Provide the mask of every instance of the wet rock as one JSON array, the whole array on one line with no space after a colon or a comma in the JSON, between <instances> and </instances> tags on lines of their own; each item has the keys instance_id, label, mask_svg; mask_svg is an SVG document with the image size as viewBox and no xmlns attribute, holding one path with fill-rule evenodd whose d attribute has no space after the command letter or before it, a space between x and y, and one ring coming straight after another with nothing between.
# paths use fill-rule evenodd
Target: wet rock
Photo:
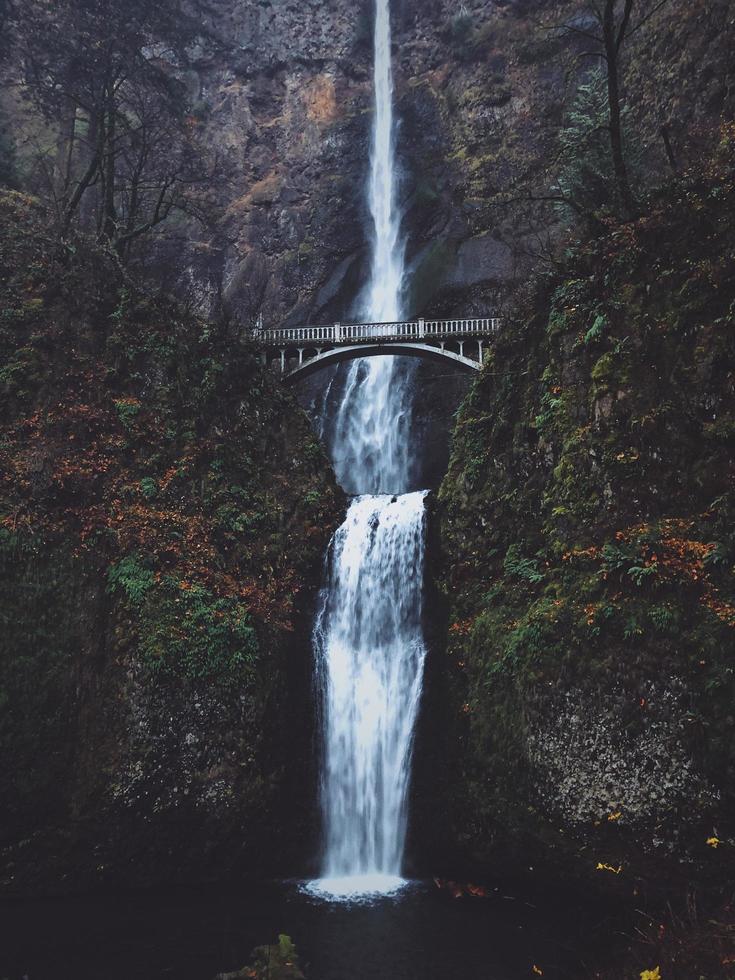
<instances>
[{"instance_id":1,"label":"wet rock","mask_svg":"<svg viewBox=\"0 0 735 980\"><path fill-rule=\"evenodd\" d=\"M443 283L444 287L465 288L488 282L506 282L514 277L513 255L510 247L490 234L486 234L464 241L458 248L454 264L445 276Z\"/></svg>"}]
</instances>

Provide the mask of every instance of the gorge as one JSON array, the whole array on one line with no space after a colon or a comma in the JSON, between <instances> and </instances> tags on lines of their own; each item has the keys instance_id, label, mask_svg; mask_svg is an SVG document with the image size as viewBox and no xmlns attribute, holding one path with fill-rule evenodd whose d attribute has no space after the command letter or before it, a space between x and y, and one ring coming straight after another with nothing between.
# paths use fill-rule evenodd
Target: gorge
<instances>
[{"instance_id":1,"label":"gorge","mask_svg":"<svg viewBox=\"0 0 735 980\"><path fill-rule=\"evenodd\" d=\"M307 0L14 3L0 7L0 401L0 978L210 980L215 976L324 980L452 980L463 976L686 980L733 975L734 676L735 154L731 5L726 2L483 0ZM286 386L267 362L256 326L494 316L503 324L481 349L482 369L461 376L449 362L376 355L322 368ZM610 21L619 31L615 57L605 43Z\"/></svg>"}]
</instances>

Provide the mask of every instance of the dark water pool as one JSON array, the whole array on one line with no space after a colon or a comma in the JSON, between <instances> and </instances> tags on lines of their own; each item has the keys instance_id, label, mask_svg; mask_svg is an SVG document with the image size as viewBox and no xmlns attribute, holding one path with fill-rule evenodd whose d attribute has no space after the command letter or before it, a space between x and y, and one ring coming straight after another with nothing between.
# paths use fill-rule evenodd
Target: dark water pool
<instances>
[{"instance_id":1,"label":"dark water pool","mask_svg":"<svg viewBox=\"0 0 735 980\"><path fill-rule=\"evenodd\" d=\"M309 980L515 980L538 977L534 965L547 980L588 976L581 963L585 939L594 927L588 910L551 898L538 906L498 891L486 899L453 899L430 883L414 882L398 895L364 904L329 903L303 894L297 883L271 882L225 890L195 889L91 898L8 903L0 904L0 978L43 980L211 980L217 972L244 967L254 946L276 941L277 933L288 933L295 941Z\"/></svg>"}]
</instances>

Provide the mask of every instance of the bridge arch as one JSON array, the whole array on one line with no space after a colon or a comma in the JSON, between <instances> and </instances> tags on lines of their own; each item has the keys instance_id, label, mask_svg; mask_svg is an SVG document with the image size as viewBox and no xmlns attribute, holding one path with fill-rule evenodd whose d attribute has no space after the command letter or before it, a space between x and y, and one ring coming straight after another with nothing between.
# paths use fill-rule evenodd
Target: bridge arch
<instances>
[{"instance_id":1,"label":"bridge arch","mask_svg":"<svg viewBox=\"0 0 735 980\"><path fill-rule=\"evenodd\" d=\"M355 359L366 357L391 355L416 357L422 359L443 362L448 362L463 371L479 371L482 365L480 361L444 348L424 343L394 342L388 343L365 343L335 347L316 354L285 373L283 379L286 384L292 384L332 365Z\"/></svg>"},{"instance_id":2,"label":"bridge arch","mask_svg":"<svg viewBox=\"0 0 735 980\"><path fill-rule=\"evenodd\" d=\"M412 321L318 325L264 329L261 322L252 336L262 347L261 355L264 365L278 366L282 379L288 384L315 373L330 365L363 357L394 355L402 355L449 363L462 370L479 371L484 359L484 345L490 343L500 328L501 320L496 317L474 317L462 319L440 320L419 319ZM471 353L478 356L467 356L465 345Z\"/></svg>"}]
</instances>

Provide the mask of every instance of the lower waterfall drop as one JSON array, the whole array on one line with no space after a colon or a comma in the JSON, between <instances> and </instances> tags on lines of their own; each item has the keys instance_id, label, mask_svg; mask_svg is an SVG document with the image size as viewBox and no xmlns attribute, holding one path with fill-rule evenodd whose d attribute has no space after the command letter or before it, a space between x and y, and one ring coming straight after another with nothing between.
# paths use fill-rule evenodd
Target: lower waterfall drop
<instances>
[{"instance_id":1,"label":"lower waterfall drop","mask_svg":"<svg viewBox=\"0 0 735 980\"><path fill-rule=\"evenodd\" d=\"M339 896L390 891L399 886L405 839L412 741L421 690L425 652L421 623L425 526L424 491L398 496L360 496L352 502L346 520L333 539L330 578L324 591L315 629L318 685L322 701L325 747L322 784L322 805L326 846L320 890Z\"/></svg>"}]
</instances>

